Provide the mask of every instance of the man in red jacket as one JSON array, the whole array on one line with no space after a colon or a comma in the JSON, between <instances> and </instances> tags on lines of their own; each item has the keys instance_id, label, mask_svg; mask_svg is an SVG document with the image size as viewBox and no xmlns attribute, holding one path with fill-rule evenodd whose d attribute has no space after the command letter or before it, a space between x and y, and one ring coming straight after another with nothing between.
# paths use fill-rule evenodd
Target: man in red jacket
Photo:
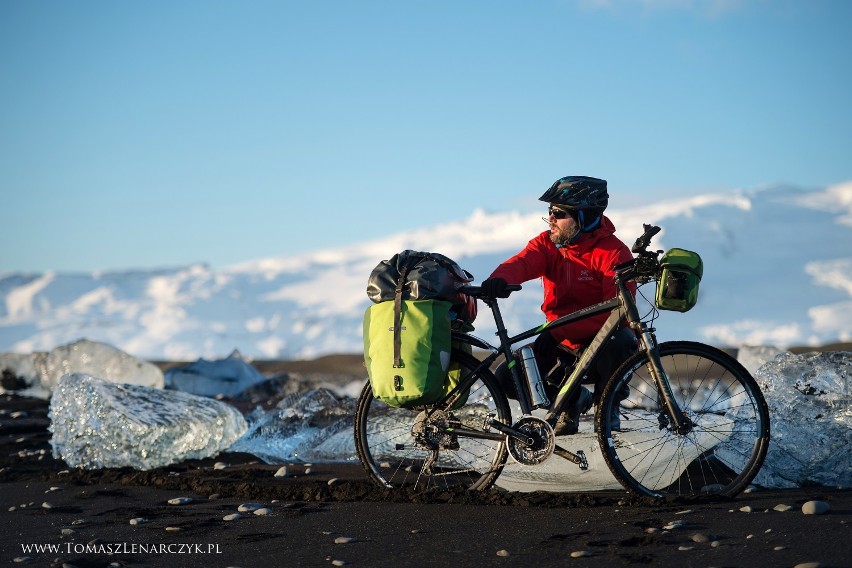
<instances>
[{"instance_id":1,"label":"man in red jacket","mask_svg":"<svg viewBox=\"0 0 852 568\"><path fill-rule=\"evenodd\" d=\"M483 291L490 296L506 297L506 286L542 278L544 290L542 309L548 322L579 309L616 297L614 267L633 258L629 248L614 235L615 227L603 213L609 203L606 180L582 176L569 176L558 179L539 199L550 204L548 211L549 230L532 239L522 251L499 265L489 278L482 282ZM602 326L609 314L605 313L540 334L533 345L540 371L551 399L582 351ZM559 416L554 430L557 435L573 434L578 431L580 416L597 402L609 377L637 348L636 336L631 330L624 328L615 333L604 345L604 350L595 362L585 383L595 383L594 396L583 386L568 401L568 409ZM507 371L498 369L497 375L505 387L512 384ZM620 423L619 416L614 416L614 427ZM506 390L512 394L514 387Z\"/></svg>"}]
</instances>

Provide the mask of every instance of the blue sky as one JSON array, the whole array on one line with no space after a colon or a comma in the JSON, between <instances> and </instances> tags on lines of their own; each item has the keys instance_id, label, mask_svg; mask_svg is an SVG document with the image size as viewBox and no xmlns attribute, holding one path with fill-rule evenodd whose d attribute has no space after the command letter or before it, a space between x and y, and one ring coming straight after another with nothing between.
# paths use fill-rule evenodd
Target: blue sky
<instances>
[{"instance_id":1,"label":"blue sky","mask_svg":"<svg viewBox=\"0 0 852 568\"><path fill-rule=\"evenodd\" d=\"M2 0L0 14L0 272L84 271L168 267L204 262L214 267L331 247L467 217L477 208L495 211L543 209L535 200L558 176L593 175L609 180L612 207L629 207L649 200L781 183L818 187L852 180L852 33L852 2L811 0L603 0L255 1L86 1Z\"/></svg>"}]
</instances>

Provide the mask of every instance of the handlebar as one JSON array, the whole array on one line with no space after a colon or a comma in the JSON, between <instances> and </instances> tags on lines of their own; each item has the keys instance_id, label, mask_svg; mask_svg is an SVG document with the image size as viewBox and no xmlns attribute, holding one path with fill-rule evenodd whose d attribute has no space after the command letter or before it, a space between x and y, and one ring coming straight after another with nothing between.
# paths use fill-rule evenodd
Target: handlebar
<instances>
[{"instance_id":1,"label":"handlebar","mask_svg":"<svg viewBox=\"0 0 852 568\"><path fill-rule=\"evenodd\" d=\"M652 238L654 236L661 231L661 227L648 224L643 224L645 232L635 241L631 250L634 253L639 254L644 253L649 245Z\"/></svg>"},{"instance_id":2,"label":"handlebar","mask_svg":"<svg viewBox=\"0 0 852 568\"><path fill-rule=\"evenodd\" d=\"M460 291L470 296L480 298L484 298L488 297L483 293L481 286L472 286L468 285L460 288ZM519 291L522 289L521 285L508 284L506 287L506 292L514 292Z\"/></svg>"},{"instance_id":3,"label":"handlebar","mask_svg":"<svg viewBox=\"0 0 852 568\"><path fill-rule=\"evenodd\" d=\"M652 238L661 231L661 227L643 223L644 232L633 244L631 252L640 256L615 267L615 270L630 279L640 276L653 276L658 266L656 260L658 253L648 252L647 248L650 244ZM483 292L481 286L467 286L460 287L460 291L470 296L478 298L489 298ZM522 285L506 285L506 292L516 292L522 289ZM629 270L629 275L625 272Z\"/></svg>"}]
</instances>

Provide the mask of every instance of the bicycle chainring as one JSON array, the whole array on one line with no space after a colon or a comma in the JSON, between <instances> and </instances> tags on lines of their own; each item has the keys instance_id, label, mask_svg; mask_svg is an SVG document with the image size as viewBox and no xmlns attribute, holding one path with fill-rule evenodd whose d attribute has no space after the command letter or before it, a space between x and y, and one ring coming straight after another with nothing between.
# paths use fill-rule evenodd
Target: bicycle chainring
<instances>
[{"instance_id":1,"label":"bicycle chainring","mask_svg":"<svg viewBox=\"0 0 852 568\"><path fill-rule=\"evenodd\" d=\"M513 428L533 438L533 444L528 445L510 436L507 437L507 444L509 453L514 460L523 465L531 466L541 464L552 455L555 447L555 437L551 425L541 418L530 416L524 416L514 423Z\"/></svg>"}]
</instances>

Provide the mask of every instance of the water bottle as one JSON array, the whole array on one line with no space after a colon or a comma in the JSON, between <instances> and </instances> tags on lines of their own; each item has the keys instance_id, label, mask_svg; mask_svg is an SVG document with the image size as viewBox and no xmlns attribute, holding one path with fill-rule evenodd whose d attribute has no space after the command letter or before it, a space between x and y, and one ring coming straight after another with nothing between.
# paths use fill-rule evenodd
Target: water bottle
<instances>
[{"instance_id":1,"label":"water bottle","mask_svg":"<svg viewBox=\"0 0 852 568\"><path fill-rule=\"evenodd\" d=\"M544 386L537 364L532 347L525 346L518 350L518 355L521 361L527 383L529 395L530 395L531 409L545 407L550 405L549 399L545 391Z\"/></svg>"}]
</instances>

